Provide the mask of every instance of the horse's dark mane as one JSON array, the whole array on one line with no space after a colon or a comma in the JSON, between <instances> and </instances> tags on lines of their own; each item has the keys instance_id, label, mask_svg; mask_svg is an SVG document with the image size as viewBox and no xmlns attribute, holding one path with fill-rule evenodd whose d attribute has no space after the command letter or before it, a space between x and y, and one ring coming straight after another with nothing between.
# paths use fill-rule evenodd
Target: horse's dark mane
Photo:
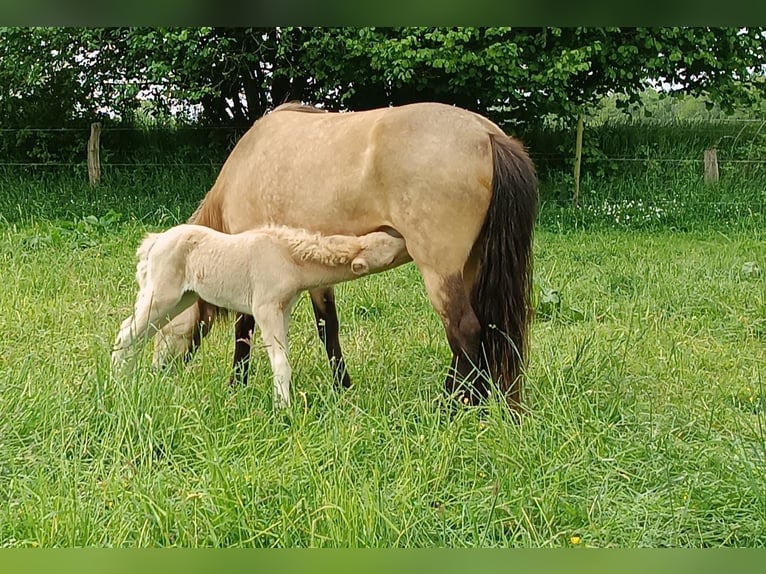
<instances>
[{"instance_id":1,"label":"horse's dark mane","mask_svg":"<svg viewBox=\"0 0 766 574\"><path fill-rule=\"evenodd\" d=\"M272 113L283 111L294 111L308 113L327 113L327 110L320 109L313 106L304 104L299 101L291 101L280 105L273 110Z\"/></svg>"}]
</instances>

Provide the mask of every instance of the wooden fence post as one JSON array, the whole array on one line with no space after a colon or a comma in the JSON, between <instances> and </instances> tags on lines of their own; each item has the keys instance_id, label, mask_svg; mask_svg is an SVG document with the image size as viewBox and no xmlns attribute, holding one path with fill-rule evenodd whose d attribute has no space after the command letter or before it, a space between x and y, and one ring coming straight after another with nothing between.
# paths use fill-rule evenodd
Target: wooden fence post
<instances>
[{"instance_id":1,"label":"wooden fence post","mask_svg":"<svg viewBox=\"0 0 766 574\"><path fill-rule=\"evenodd\" d=\"M101 173L100 157L99 152L100 146L101 122L93 122L91 126L90 136L87 147L87 161L90 186L95 186L100 183Z\"/></svg>"},{"instance_id":2,"label":"wooden fence post","mask_svg":"<svg viewBox=\"0 0 766 574\"><path fill-rule=\"evenodd\" d=\"M704 150L704 182L707 184L714 184L718 182L719 178L719 172L717 156L717 149L714 147Z\"/></svg>"},{"instance_id":3,"label":"wooden fence post","mask_svg":"<svg viewBox=\"0 0 766 574\"><path fill-rule=\"evenodd\" d=\"M581 111L578 116L576 139L575 157L574 164L574 189L573 202L576 207L578 205L580 190L581 158L582 160L582 145L584 126L584 117Z\"/></svg>"}]
</instances>

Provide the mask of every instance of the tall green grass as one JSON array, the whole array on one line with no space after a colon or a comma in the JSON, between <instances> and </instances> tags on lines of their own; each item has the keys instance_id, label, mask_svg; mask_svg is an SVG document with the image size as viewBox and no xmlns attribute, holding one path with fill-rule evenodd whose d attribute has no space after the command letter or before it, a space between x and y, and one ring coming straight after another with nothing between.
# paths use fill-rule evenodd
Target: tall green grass
<instances>
[{"instance_id":1,"label":"tall green grass","mask_svg":"<svg viewBox=\"0 0 766 574\"><path fill-rule=\"evenodd\" d=\"M763 228L766 202L766 123L754 121L744 122L710 121L611 121L585 126L582 172L578 209L572 209L574 186L572 171L575 137L573 129L552 128L519 134L527 144L538 168L541 182L542 210L539 221L544 229L644 229L690 231L698 229L754 230ZM713 185L704 184L704 151L712 146L718 150L720 181Z\"/></svg>"},{"instance_id":2,"label":"tall green grass","mask_svg":"<svg viewBox=\"0 0 766 574\"><path fill-rule=\"evenodd\" d=\"M453 408L441 393L450 353L441 326L427 302L417 271L411 265L338 287L342 340L355 386L346 392L334 389L306 299L298 303L291 329L294 405L285 414L272 410L269 366L262 348L256 348L248 388L228 388L231 325L220 324L188 367L158 373L150 370L148 352L134 376L115 380L107 370L111 342L134 297L134 251L143 233L185 220L211 182L214 173L147 172L138 177L112 178L94 190L76 177L0 179L0 262L4 274L0 309L0 542L4 546L528 546L764 546L766 513L764 381L766 326L765 233L755 219L741 226L694 209L677 216L689 231L590 214L583 208L543 207L535 245L538 315L533 327L525 415L517 425L495 399L481 408Z\"/></svg>"},{"instance_id":3,"label":"tall green grass","mask_svg":"<svg viewBox=\"0 0 766 574\"><path fill-rule=\"evenodd\" d=\"M648 167L654 172L662 171L671 178L681 167L701 176L704 150L714 147L718 150L719 161L734 173L746 176L763 176L766 166L758 163L740 164L731 160L762 160L766 145L766 122L752 121L707 121L681 120L659 121L637 120L611 120L593 125L586 123L583 136L583 171L594 176L623 178L627 175L644 176ZM574 155L575 129L558 127L532 130L516 134L524 140L536 161L540 173L548 177L558 173L570 173Z\"/></svg>"}]
</instances>

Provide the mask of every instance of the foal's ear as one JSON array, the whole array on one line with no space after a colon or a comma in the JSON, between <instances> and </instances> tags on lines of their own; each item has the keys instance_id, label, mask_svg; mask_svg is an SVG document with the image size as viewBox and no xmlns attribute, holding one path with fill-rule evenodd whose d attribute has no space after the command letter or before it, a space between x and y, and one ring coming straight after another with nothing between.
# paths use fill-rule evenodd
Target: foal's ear
<instances>
[{"instance_id":1,"label":"foal's ear","mask_svg":"<svg viewBox=\"0 0 766 574\"><path fill-rule=\"evenodd\" d=\"M351 266L352 273L359 276L365 274L369 272L369 265L367 261L362 257L357 257L352 261Z\"/></svg>"}]
</instances>

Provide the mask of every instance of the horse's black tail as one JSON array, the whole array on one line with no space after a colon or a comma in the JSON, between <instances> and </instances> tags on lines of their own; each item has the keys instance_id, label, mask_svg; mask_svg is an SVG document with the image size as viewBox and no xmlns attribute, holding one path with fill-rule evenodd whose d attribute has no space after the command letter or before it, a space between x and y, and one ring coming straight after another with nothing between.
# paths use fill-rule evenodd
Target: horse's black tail
<instances>
[{"instance_id":1,"label":"horse's black tail","mask_svg":"<svg viewBox=\"0 0 766 574\"><path fill-rule=\"evenodd\" d=\"M538 204L537 179L533 163L521 143L509 137L492 134L490 138L493 155L493 173L492 194L485 220L477 240L481 258L479 273L472 292L472 304L482 326L481 336L483 351L480 365L488 370L494 382L504 395L510 406L514 408L520 404L522 383L528 343L528 329L531 317L532 263L533 234Z\"/></svg>"}]
</instances>

